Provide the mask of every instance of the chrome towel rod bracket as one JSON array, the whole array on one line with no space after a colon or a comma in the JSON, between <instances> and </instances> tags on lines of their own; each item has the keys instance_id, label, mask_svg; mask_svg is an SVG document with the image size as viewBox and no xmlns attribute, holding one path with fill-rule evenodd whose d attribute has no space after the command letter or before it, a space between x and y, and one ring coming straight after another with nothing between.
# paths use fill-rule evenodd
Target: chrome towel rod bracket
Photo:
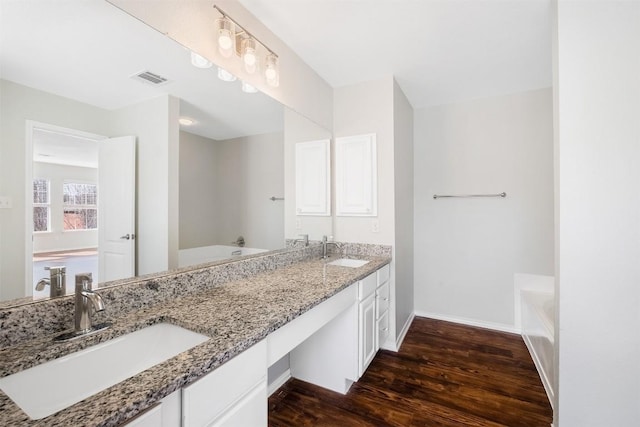
<instances>
[{"instance_id":1,"label":"chrome towel rod bracket","mask_svg":"<svg viewBox=\"0 0 640 427\"><path fill-rule=\"evenodd\" d=\"M501 192L503 193L495 194L480 194L458 195L440 195L434 194L433 197L434 199L443 198L478 198L495 197L499 197L504 198L507 196L506 192Z\"/></svg>"}]
</instances>

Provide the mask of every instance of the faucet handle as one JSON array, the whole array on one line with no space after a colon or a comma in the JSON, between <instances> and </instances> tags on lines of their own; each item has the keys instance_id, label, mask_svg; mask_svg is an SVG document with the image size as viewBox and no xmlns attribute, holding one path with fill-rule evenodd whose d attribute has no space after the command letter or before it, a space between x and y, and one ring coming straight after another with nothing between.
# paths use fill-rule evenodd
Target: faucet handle
<instances>
[{"instance_id":1,"label":"faucet handle","mask_svg":"<svg viewBox=\"0 0 640 427\"><path fill-rule=\"evenodd\" d=\"M76 292L80 292L84 290L91 290L93 282L92 279L92 273L81 273L75 275L75 286Z\"/></svg>"}]
</instances>

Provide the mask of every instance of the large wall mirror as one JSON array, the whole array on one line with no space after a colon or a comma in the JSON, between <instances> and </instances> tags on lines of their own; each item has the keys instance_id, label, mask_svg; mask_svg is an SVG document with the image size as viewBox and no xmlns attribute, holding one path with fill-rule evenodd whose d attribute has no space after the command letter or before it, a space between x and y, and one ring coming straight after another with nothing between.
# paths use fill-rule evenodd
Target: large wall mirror
<instances>
[{"instance_id":1,"label":"large wall mirror","mask_svg":"<svg viewBox=\"0 0 640 427\"><path fill-rule=\"evenodd\" d=\"M65 265L67 288L72 290L75 273L92 271L100 284L105 276L95 264L100 250L98 232L102 226L97 205L119 206L118 198L105 195L98 182L99 171L106 163L97 161L95 145L114 137L133 136L135 141L134 204L134 230L122 230L122 236L134 236L134 275L155 273L196 263L217 261L284 247L285 238L295 238L298 233L327 234L332 228L324 219L321 230L284 226L290 201L283 198L290 179L288 146L303 138L330 137L330 133L263 94L242 92L240 83L220 80L217 67L199 68L192 64L191 51L103 0L4 2L2 3L0 70L0 196L11 205L0 209L0 301L19 299L21 304L34 295L46 297L50 291L38 279L49 277L47 268ZM178 118L189 119L179 125Z\"/></svg>"}]
</instances>

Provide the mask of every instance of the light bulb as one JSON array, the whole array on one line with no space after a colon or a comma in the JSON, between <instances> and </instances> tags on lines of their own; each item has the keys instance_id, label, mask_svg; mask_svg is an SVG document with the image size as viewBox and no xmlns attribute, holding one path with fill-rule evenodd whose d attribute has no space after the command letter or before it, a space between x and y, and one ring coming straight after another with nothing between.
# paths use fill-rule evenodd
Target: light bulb
<instances>
[{"instance_id":1,"label":"light bulb","mask_svg":"<svg viewBox=\"0 0 640 427\"><path fill-rule=\"evenodd\" d=\"M278 58L275 54L271 53L266 57L265 63L266 61L265 70L265 78L267 82L270 86L275 87L279 86Z\"/></svg>"},{"instance_id":2,"label":"light bulb","mask_svg":"<svg viewBox=\"0 0 640 427\"><path fill-rule=\"evenodd\" d=\"M227 58L231 56L233 52L234 42L234 34L231 21L229 21L225 16L216 20L217 36L217 40L219 51L223 57Z\"/></svg>"},{"instance_id":3,"label":"light bulb","mask_svg":"<svg viewBox=\"0 0 640 427\"><path fill-rule=\"evenodd\" d=\"M277 75L277 73L275 69L271 67L268 67L265 72L265 76L267 80L274 80Z\"/></svg>"},{"instance_id":4,"label":"light bulb","mask_svg":"<svg viewBox=\"0 0 640 427\"><path fill-rule=\"evenodd\" d=\"M242 41L242 56L246 71L249 73L254 73L257 67L256 44L255 40L252 38L247 38Z\"/></svg>"}]
</instances>

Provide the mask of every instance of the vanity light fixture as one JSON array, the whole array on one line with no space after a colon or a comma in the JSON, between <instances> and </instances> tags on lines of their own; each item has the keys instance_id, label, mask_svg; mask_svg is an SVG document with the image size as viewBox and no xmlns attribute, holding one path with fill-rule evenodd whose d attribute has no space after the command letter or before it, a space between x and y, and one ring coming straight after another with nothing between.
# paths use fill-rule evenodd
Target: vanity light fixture
<instances>
[{"instance_id":1,"label":"vanity light fixture","mask_svg":"<svg viewBox=\"0 0 640 427\"><path fill-rule=\"evenodd\" d=\"M218 66L218 70L217 74L219 79L223 81L229 82L233 82L237 79L236 76L224 69Z\"/></svg>"},{"instance_id":2,"label":"vanity light fixture","mask_svg":"<svg viewBox=\"0 0 640 427\"><path fill-rule=\"evenodd\" d=\"M185 117L180 117L178 121L180 125L188 126L193 125L195 121L192 119Z\"/></svg>"},{"instance_id":3,"label":"vanity light fixture","mask_svg":"<svg viewBox=\"0 0 640 427\"><path fill-rule=\"evenodd\" d=\"M264 68L264 76L266 83L270 86L275 87L279 87L279 71L278 56L263 43L231 18L222 10L214 4L213 8L223 16L216 20L216 29L218 49L224 58L231 58L233 52L241 62L247 73L252 74ZM243 84L243 90L246 91L244 86L249 86L256 91L255 86ZM221 75L219 70L218 76L223 80L225 80Z\"/></svg>"},{"instance_id":4,"label":"vanity light fixture","mask_svg":"<svg viewBox=\"0 0 640 427\"><path fill-rule=\"evenodd\" d=\"M191 54L191 61L192 65L198 68L201 68L206 69L212 67L212 62L200 55L192 51Z\"/></svg>"}]
</instances>

